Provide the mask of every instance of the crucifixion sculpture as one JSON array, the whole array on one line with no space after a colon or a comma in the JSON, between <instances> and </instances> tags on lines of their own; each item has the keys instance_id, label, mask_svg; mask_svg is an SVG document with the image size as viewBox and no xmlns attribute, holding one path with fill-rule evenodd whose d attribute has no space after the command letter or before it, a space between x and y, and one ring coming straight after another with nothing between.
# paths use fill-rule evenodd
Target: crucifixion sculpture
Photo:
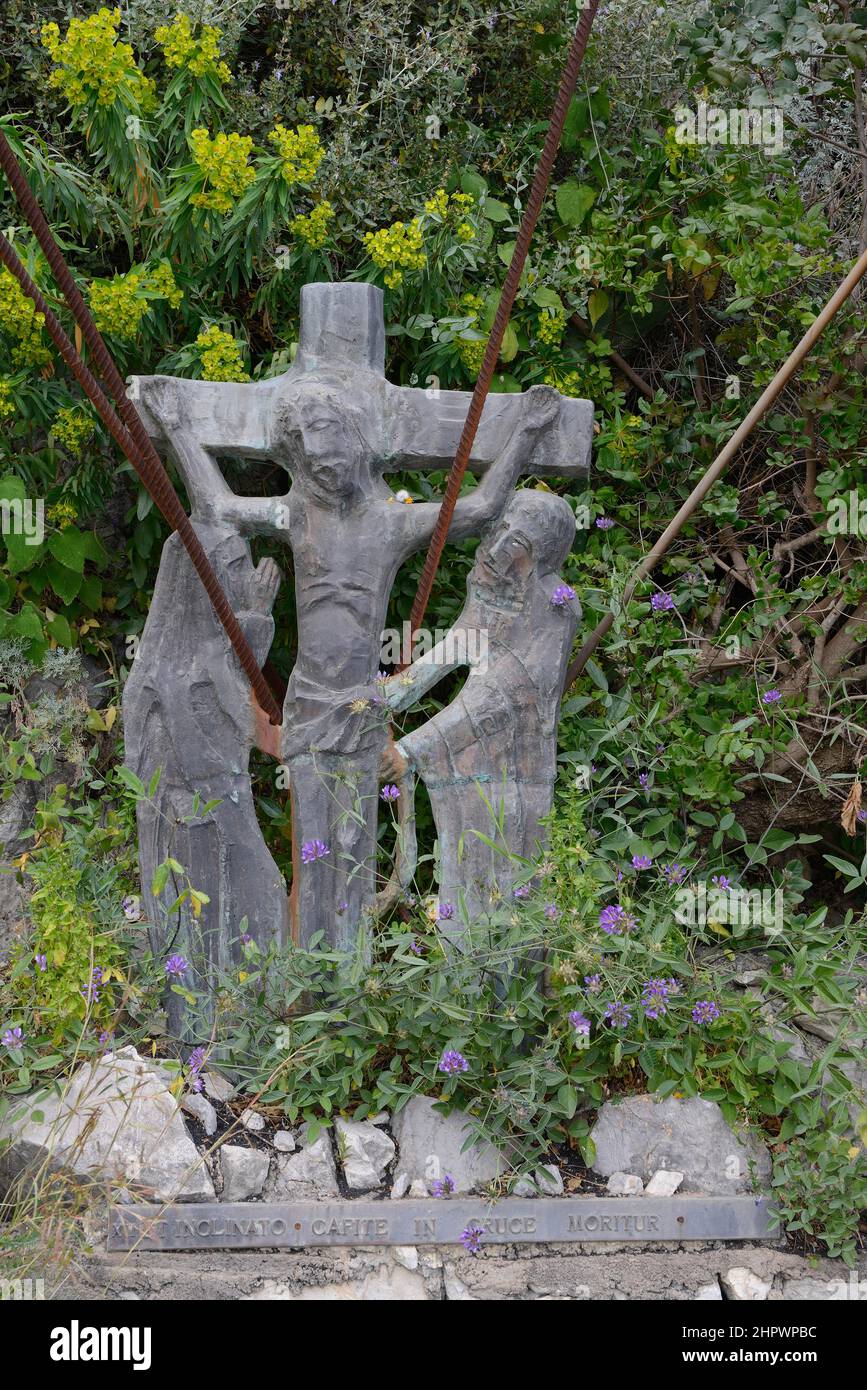
<instances>
[{"instance_id":1,"label":"crucifixion sculpture","mask_svg":"<svg viewBox=\"0 0 867 1390\"><path fill-rule=\"evenodd\" d=\"M187 559L167 542L152 610L123 702L134 767L144 782L170 756L184 764L179 782L188 787L203 770L194 749L166 736L172 719L155 714L155 704L182 699L182 651L187 651L192 677L197 650L209 647L211 681L236 711L236 732L227 741L226 762L246 786L226 812L222 802L209 812L215 824L229 827L240 803L250 823L244 845L261 838L249 800L249 754L254 741L278 758L288 771L292 816L293 872L291 927L294 940L306 945L317 932L336 949L353 948L369 927L376 896L375 855L380 773L389 739L388 708L378 670L389 595L401 564L428 543L440 508L436 503L399 504L382 476L389 471L431 471L449 466L466 413L469 393L394 386L385 379L382 291L368 284L309 284L302 289L300 342L293 366L281 377L249 384L203 382L169 377L134 378L130 388L151 437L171 455L187 487L193 523L212 559L232 540L247 611L256 611L263 660L271 641L270 607L277 589L273 571L253 570L248 539L267 535L290 547L295 577L298 655L284 702L282 730L269 732L237 685L244 677L207 603L186 602L195 580ZM458 501L448 539L477 535L503 515L520 475L586 477L592 430L592 405L545 388L488 398L470 465L481 481ZM239 897L224 881L216 858L195 866L210 901L202 909L206 930L226 939L226 912L248 919L258 940L266 930L252 882ZM225 456L275 460L291 479L291 489L281 497L241 497L230 490L219 465ZM177 809L169 802L140 817L143 869L176 840ZM177 589L175 650L164 677L166 644L156 639ZM272 931L282 934L285 916L268 904ZM257 840L256 862L274 862Z\"/></svg>"}]
</instances>

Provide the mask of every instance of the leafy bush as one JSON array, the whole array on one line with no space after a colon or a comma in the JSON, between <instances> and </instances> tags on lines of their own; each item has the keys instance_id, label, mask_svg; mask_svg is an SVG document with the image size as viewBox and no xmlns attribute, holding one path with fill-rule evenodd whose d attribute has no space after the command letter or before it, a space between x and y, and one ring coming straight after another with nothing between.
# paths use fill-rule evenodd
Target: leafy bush
<instances>
[{"instance_id":1,"label":"leafy bush","mask_svg":"<svg viewBox=\"0 0 867 1390\"><path fill-rule=\"evenodd\" d=\"M96 797L77 805L61 783L37 809L35 847L20 857L19 868L25 870L32 886L29 905L33 936L15 949L0 995L5 1045L0 1070L5 1090L12 1094L31 1089L35 1073L68 1068L80 1056L107 1044L114 1035L114 1021L122 1005L128 1012L135 996L127 986L128 955L122 899L132 884L135 857L130 816L122 809L102 807Z\"/></svg>"},{"instance_id":2,"label":"leafy bush","mask_svg":"<svg viewBox=\"0 0 867 1390\"><path fill-rule=\"evenodd\" d=\"M576 543L565 577L580 594L588 625L613 607L615 627L564 705L558 794L544 893L497 909L462 957L447 958L422 912L383 928L369 980L321 951L262 959L248 946L243 978L226 981L217 1043L246 1084L317 1124L340 1109L369 1113L436 1084L527 1167L555 1141L586 1142L589 1108L608 1092L638 1087L718 1099L729 1117L762 1123L775 1142L778 1194L790 1219L851 1259L854 1213L863 1201L863 1151L847 1139L852 1084L837 1064L862 1037L863 871L856 789L864 772L865 533L834 529L842 499L863 503L864 354L858 301L838 317L646 585L624 605L625 582L864 245L865 163L838 157L867 145L861 84L866 45L862 11L776 0L700 7L615 0L599 16L492 389L515 392L541 380L596 402L593 489L552 481L576 511ZM287 9L218 0L169 13L155 0L130 0L121 16L92 4L8 0L0 22L3 122L122 371L254 381L286 370L297 346L299 289L311 279L364 278L384 287L390 380L469 389L478 370L576 13L572 4L535 0L514 10L300 0ZM3 1028L23 1027L25 1046L2 1050L4 1082L19 1090L94 1045L98 1021L144 1040L161 965L117 940L122 896L134 887L130 803L104 762L113 713L47 702L20 714L23 679L59 650L92 652L124 671L144 621L165 529L61 364L54 362L43 326L6 273L0 275L0 501L45 500L46 538L38 546L8 532L0 575L0 678L4 681L3 788L54 777L74 752L78 787L48 796L27 867L39 883L38 926L67 952L50 981L24 952L1 983ZM773 102L784 115L784 148L680 142L674 112L702 101L744 106ZM780 895L782 934L715 919L685 925L680 894L719 878ZM814 1064L793 1059L771 1023L812 1012L816 998L847 1011L851 1027ZM430 609L431 626L446 627L461 607L474 544L447 548ZM70 333L75 331L15 203L0 189L4 227ZM268 770L256 765L262 823L283 861L288 813ZM273 659L285 676L293 663L291 585L282 586ZM760 998L733 983L737 952L762 950ZM421 557L398 575L389 623L407 618ZM83 1000L88 965L115 970L96 1019ZM677 978L682 988L649 1016L645 983ZM463 1051L470 1066L446 1079L436 1067L445 1050ZM415 498L438 496L441 478L400 478ZM604 1010L619 1000L630 1026L614 1027ZM577 1011L591 1023L589 1036L567 1021Z\"/></svg>"}]
</instances>

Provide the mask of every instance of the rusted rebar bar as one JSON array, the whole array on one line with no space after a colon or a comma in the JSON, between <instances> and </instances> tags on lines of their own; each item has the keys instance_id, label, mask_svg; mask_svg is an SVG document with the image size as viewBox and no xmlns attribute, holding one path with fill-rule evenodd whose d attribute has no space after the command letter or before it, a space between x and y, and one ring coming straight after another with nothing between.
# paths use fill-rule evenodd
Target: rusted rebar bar
<instances>
[{"instance_id":1,"label":"rusted rebar bar","mask_svg":"<svg viewBox=\"0 0 867 1390\"><path fill-rule=\"evenodd\" d=\"M134 438L118 416L93 375L85 364L6 237L0 234L0 260L16 279L45 321L45 327L67 365L94 406L100 418L130 462L168 523L179 534L243 665L242 650L246 649L254 671L260 678L265 689L261 691L245 666L260 705L273 723L281 723L280 710L261 674L244 636L164 467L155 453L156 467L143 457ZM220 598L226 614L221 613Z\"/></svg>"},{"instance_id":2,"label":"rusted rebar bar","mask_svg":"<svg viewBox=\"0 0 867 1390\"><path fill-rule=\"evenodd\" d=\"M93 361L116 403L117 414L32 280L10 243L3 237L0 258L45 318L45 325L59 351L172 529L177 531L204 586L262 708L273 725L281 722L282 714L165 469L126 390L126 386L117 369L4 134L0 130L0 163L91 352Z\"/></svg>"},{"instance_id":3,"label":"rusted rebar bar","mask_svg":"<svg viewBox=\"0 0 867 1390\"><path fill-rule=\"evenodd\" d=\"M519 285L529 246L547 188L570 101L574 92L599 0L588 0L577 25L551 116L543 147L521 223L465 421L411 611L409 646L424 617L475 438ZM405 649L403 665L407 664L409 652Z\"/></svg>"}]
</instances>

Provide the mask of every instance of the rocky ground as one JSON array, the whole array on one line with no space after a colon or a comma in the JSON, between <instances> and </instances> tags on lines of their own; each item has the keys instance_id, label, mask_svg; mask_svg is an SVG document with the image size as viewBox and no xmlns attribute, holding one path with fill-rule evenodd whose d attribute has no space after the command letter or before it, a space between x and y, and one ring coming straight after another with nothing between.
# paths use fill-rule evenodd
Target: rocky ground
<instances>
[{"instance_id":1,"label":"rocky ground","mask_svg":"<svg viewBox=\"0 0 867 1390\"><path fill-rule=\"evenodd\" d=\"M488 1143L468 1143L467 1120L458 1112L442 1116L431 1097L415 1096L393 1117L386 1112L361 1122L338 1118L331 1130L285 1129L236 1098L232 1084L215 1069L202 1072L202 1091L177 1096L178 1076L127 1046L78 1068L61 1093L30 1096L0 1125L0 1178L8 1186L21 1173L48 1165L83 1179L102 1178L158 1201L305 1201L375 1195L390 1200L489 1191L523 1197L563 1195L566 1189L559 1165L552 1163L514 1180L506 1157ZM769 1151L752 1135L733 1132L715 1103L697 1098L681 1099L634 1095L601 1107L592 1135L596 1149L595 1174L610 1195L673 1194L733 1195L760 1190L771 1171ZM569 1193L583 1185L569 1173Z\"/></svg>"},{"instance_id":2,"label":"rocky ground","mask_svg":"<svg viewBox=\"0 0 867 1390\"><path fill-rule=\"evenodd\" d=\"M76 1071L63 1094L28 1102L0 1129L0 1181L9 1188L29 1174L52 1170L111 1186L116 1200L142 1195L160 1201L286 1202L371 1197L387 1202L436 1194L447 1174L454 1193L517 1191L501 1154L487 1145L464 1147L464 1117L439 1115L430 1097L414 1097L400 1114L358 1123L341 1121L319 1134L283 1128L237 1099L230 1083L215 1070L203 1072L203 1091L175 1099L172 1073L126 1047ZM867 1266L852 1275L840 1262L794 1254L784 1242L584 1243L487 1246L474 1256L452 1246L220 1251L201 1253L106 1253L104 1200L90 1208L82 1252L55 1281L54 1296L89 1299L466 1300L605 1300L650 1299L760 1301L867 1298ZM577 1177L553 1165L518 1183L517 1195L555 1195L568 1202L583 1191L669 1196L672 1192L721 1195L759 1190L770 1172L769 1154L753 1136L734 1133L713 1102L634 1096L602 1107L595 1128L595 1173Z\"/></svg>"}]
</instances>

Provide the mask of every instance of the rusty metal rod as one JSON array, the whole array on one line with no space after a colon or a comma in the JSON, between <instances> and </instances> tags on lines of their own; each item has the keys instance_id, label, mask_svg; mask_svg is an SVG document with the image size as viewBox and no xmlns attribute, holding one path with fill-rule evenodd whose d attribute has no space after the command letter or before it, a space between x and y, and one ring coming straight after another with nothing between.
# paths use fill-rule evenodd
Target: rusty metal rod
<instances>
[{"instance_id":1,"label":"rusty metal rod","mask_svg":"<svg viewBox=\"0 0 867 1390\"><path fill-rule=\"evenodd\" d=\"M867 252L865 250L741 423L724 446L646 557L641 562L626 585L620 607L625 608L639 583L648 576L731 461L756 425L764 416L793 376L838 311L867 272ZM567 689L579 676L601 640L610 629L615 619L615 613L608 612L587 639L568 668L566 682Z\"/></svg>"},{"instance_id":2,"label":"rusty metal rod","mask_svg":"<svg viewBox=\"0 0 867 1390\"><path fill-rule=\"evenodd\" d=\"M529 246L547 188L569 105L574 92L599 0L588 0L577 25L551 116L543 147L517 237L486 348L452 466L440 510L425 560L411 611L409 646L424 617L475 438L519 285ZM409 653L405 649L403 665L407 665Z\"/></svg>"},{"instance_id":3,"label":"rusty metal rod","mask_svg":"<svg viewBox=\"0 0 867 1390\"><path fill-rule=\"evenodd\" d=\"M246 639L227 603L228 623L223 617L211 593L209 579L222 596L223 591L165 470L157 455L159 470L154 469L142 456L134 439L118 416L93 375L85 364L9 242L0 233L0 259L45 319L45 327L67 365L92 403L101 419L142 480L144 485L171 527L178 532L236 650L238 646L233 638L233 626L243 646L247 647ZM258 701L273 723L280 723L280 711L269 689L265 687L267 705L254 684ZM254 669L258 671L252 652L249 653Z\"/></svg>"},{"instance_id":4,"label":"rusty metal rod","mask_svg":"<svg viewBox=\"0 0 867 1390\"><path fill-rule=\"evenodd\" d=\"M281 724L282 714L165 469L136 410L126 392L126 388L4 134L0 130L0 165L7 177L90 350L97 369L116 402L119 418L35 285L11 245L3 237L2 260L40 312L45 315L46 326L59 351L173 530L177 531L204 586L261 706L272 724Z\"/></svg>"}]
</instances>

